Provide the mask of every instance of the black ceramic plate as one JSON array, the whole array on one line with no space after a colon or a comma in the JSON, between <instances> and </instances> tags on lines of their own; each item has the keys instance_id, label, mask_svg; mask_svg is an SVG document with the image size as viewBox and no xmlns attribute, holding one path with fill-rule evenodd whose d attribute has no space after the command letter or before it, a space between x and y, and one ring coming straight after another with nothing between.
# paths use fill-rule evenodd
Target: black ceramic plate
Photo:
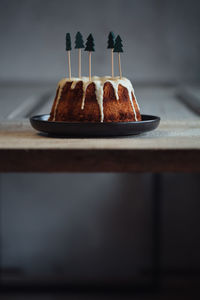
<instances>
[{"instance_id":1,"label":"black ceramic plate","mask_svg":"<svg viewBox=\"0 0 200 300\"><path fill-rule=\"evenodd\" d=\"M60 122L56 122L48 121L49 115L45 114L46 115L40 115L31 117L30 120L32 127L37 130L44 133L55 136L76 137L95 137L118 136L137 135L146 132L151 131L157 128L160 122L160 118L156 116L148 115L142 115L142 121L134 122L123 122L101 123L80 123Z\"/></svg>"}]
</instances>

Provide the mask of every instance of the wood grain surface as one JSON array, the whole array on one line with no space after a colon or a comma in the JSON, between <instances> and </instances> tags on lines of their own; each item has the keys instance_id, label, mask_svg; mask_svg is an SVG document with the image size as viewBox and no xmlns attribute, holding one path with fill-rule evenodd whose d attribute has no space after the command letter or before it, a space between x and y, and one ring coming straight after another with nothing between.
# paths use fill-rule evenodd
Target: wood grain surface
<instances>
[{"instance_id":1,"label":"wood grain surface","mask_svg":"<svg viewBox=\"0 0 200 300\"><path fill-rule=\"evenodd\" d=\"M87 138L83 139L71 138L54 138L46 136L36 132L30 125L28 120L22 121L8 121L0 123L0 171L3 172L196 172L200 172L200 121L188 122L162 122L157 130L152 132L137 136L113 138Z\"/></svg>"},{"instance_id":2,"label":"wood grain surface","mask_svg":"<svg viewBox=\"0 0 200 300\"><path fill-rule=\"evenodd\" d=\"M176 97L177 92L177 88L173 86L136 86L136 94L141 108L141 112L145 114L154 114L161 117L161 124L157 130L142 135L125 137L111 138L87 138L83 139L73 138L54 138L43 135L35 131L25 117L30 114L34 109L34 114L49 113L53 99L53 95L47 102L37 100L34 104L21 96L29 90L29 97L40 90L46 95L47 86L35 86L26 88L17 86L9 89L9 94L18 95L19 99L24 99L18 107L14 106L13 97L6 97L6 88L0 88L1 94L2 107L9 107L10 111L6 118L4 117L6 110L4 109L0 119L0 172L200 172L200 120L198 112L191 109L180 99ZM199 101L200 98L199 87L192 86L189 91L196 91L195 97L195 101ZM190 101L191 97L184 93L185 97ZM40 99L43 99L42 94L40 94ZM37 104L41 102L41 106Z\"/></svg>"}]
</instances>

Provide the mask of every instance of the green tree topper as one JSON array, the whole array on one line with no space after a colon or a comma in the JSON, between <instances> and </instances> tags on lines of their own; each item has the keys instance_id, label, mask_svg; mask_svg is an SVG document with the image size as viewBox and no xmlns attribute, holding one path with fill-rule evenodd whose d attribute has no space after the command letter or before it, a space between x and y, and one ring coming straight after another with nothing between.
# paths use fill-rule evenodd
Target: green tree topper
<instances>
[{"instance_id":1,"label":"green tree topper","mask_svg":"<svg viewBox=\"0 0 200 300\"><path fill-rule=\"evenodd\" d=\"M84 48L84 45L83 38L80 32L77 32L76 36L75 37L75 49L79 49Z\"/></svg>"},{"instance_id":2,"label":"green tree topper","mask_svg":"<svg viewBox=\"0 0 200 300\"><path fill-rule=\"evenodd\" d=\"M113 32L110 32L108 36L107 49L113 49L115 44L115 37Z\"/></svg>"},{"instance_id":3,"label":"green tree topper","mask_svg":"<svg viewBox=\"0 0 200 300\"><path fill-rule=\"evenodd\" d=\"M120 53L121 52L122 53L123 52L123 48L122 41L119 35L118 35L115 41L114 49L113 52L117 52Z\"/></svg>"},{"instance_id":4,"label":"green tree topper","mask_svg":"<svg viewBox=\"0 0 200 300\"><path fill-rule=\"evenodd\" d=\"M70 51L72 49L71 46L71 38L70 33L67 33L66 36L66 51Z\"/></svg>"},{"instance_id":5,"label":"green tree topper","mask_svg":"<svg viewBox=\"0 0 200 300\"><path fill-rule=\"evenodd\" d=\"M95 51L94 46L95 46L94 42L94 38L93 38L92 34L90 34L87 39L85 50L85 51L94 52Z\"/></svg>"}]
</instances>

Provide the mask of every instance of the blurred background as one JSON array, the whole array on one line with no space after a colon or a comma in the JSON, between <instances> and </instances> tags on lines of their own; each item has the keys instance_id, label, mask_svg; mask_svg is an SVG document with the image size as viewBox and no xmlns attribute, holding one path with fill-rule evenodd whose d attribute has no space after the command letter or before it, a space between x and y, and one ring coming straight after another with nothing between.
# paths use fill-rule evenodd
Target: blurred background
<instances>
[{"instance_id":1,"label":"blurred background","mask_svg":"<svg viewBox=\"0 0 200 300\"><path fill-rule=\"evenodd\" d=\"M177 119L177 114L187 120L199 119L199 115L185 112L184 107L177 105L177 110L167 110L166 102L171 103L175 100L177 89L186 88L200 98L200 2L196 0L86 0L82 1L54 0L0 0L0 105L0 120L25 118L34 113L49 113L58 81L67 75L67 59L65 49L65 34L70 31L73 43L76 32L81 31L85 40L91 31L94 37L96 50L92 57L92 73L101 76L110 74L110 52L106 49L108 32L112 30L122 38L124 49L121 59L123 75L132 80L143 113L160 115L163 120ZM60 279L75 283L84 282L123 283L150 276L153 266L154 185L155 175L151 174L0 174L1 231L1 266L4 280L16 278L22 280L37 280ZM183 280L189 278L196 287L200 281L200 201L199 174L160 174L161 225L161 274L167 282L172 279L184 285ZM72 76L77 76L78 70L76 49L71 52L72 66ZM82 73L88 75L88 53L82 53ZM163 103L160 107L149 105L150 98ZM44 104L38 107L38 103Z\"/></svg>"},{"instance_id":2,"label":"blurred background","mask_svg":"<svg viewBox=\"0 0 200 300\"><path fill-rule=\"evenodd\" d=\"M91 31L95 39L96 51L93 57L93 74L101 76L110 73L110 52L106 49L108 32L112 30L116 35L120 34L124 47L124 53L122 57L122 67L124 75L136 81L176 82L185 81L194 81L199 79L200 65L199 15L200 5L198 0L139 0L127 1L113 0L89 1L91 0L77 1L60 0L56 1L46 0L42 1L34 0L5 1L1 0L1 9L0 30L1 38L0 61L1 69L0 78L3 82L9 80L18 81L24 80L45 81L57 81L66 75L66 67L65 36L66 32L71 32L72 42L77 31L81 31L85 40ZM75 49L72 53L72 74L77 75L77 52ZM87 52L83 57L83 74L88 73Z\"/></svg>"}]
</instances>

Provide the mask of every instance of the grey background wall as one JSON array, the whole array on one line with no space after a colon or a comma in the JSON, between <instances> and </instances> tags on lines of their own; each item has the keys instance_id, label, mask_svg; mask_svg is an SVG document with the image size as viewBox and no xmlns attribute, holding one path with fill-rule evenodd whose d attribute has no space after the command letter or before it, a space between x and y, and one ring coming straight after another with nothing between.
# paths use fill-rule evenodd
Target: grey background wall
<instances>
[{"instance_id":1,"label":"grey background wall","mask_svg":"<svg viewBox=\"0 0 200 300\"><path fill-rule=\"evenodd\" d=\"M73 279L115 279L130 278L135 274L151 267L152 241L152 174L146 174L50 174L19 174L5 174L0 177L3 255L3 265L6 269L14 267L24 274L58 274ZM125 52L122 56L122 66L125 75L137 82L178 82L199 81L200 67L200 20L199 16L200 4L199 0L136 0L130 1L126 0L76 1L27 0L11 1L1 0L0 5L0 82L24 83L29 82L53 82L52 86L66 74L66 54L64 46L65 34L67 30L74 36L77 30L81 30L85 37L91 32L95 35L96 51L93 57L93 74L103 75L110 73L109 56L106 45L108 31L112 30L123 38ZM164 174L163 179L163 237L162 264L166 269L187 268L200 268L199 213L199 175L168 175ZM77 53L73 50L72 57L73 74L77 74ZM87 54L83 54L83 72L87 74Z\"/></svg>"},{"instance_id":2,"label":"grey background wall","mask_svg":"<svg viewBox=\"0 0 200 300\"><path fill-rule=\"evenodd\" d=\"M119 0L103 0L99 1L85 0L76 0L72 1L62 0L53 1L47 0L27 0L11 1L1 0L0 7L0 34L1 38L0 57L0 80L9 80L58 80L66 74L65 32L69 31L73 37L78 30L82 32L85 39L91 31L94 35L96 46L96 51L93 57L93 73L97 75L104 75L110 73L109 54L106 48L107 35L110 30L120 34L123 40L125 53L122 57L122 66L125 75L137 81L165 81L196 80L200 73L200 61L199 18L200 4L198 0ZM73 50L72 57L72 64L73 74L77 74L77 53ZM87 74L87 54L85 53L83 60L83 72Z\"/></svg>"}]
</instances>

